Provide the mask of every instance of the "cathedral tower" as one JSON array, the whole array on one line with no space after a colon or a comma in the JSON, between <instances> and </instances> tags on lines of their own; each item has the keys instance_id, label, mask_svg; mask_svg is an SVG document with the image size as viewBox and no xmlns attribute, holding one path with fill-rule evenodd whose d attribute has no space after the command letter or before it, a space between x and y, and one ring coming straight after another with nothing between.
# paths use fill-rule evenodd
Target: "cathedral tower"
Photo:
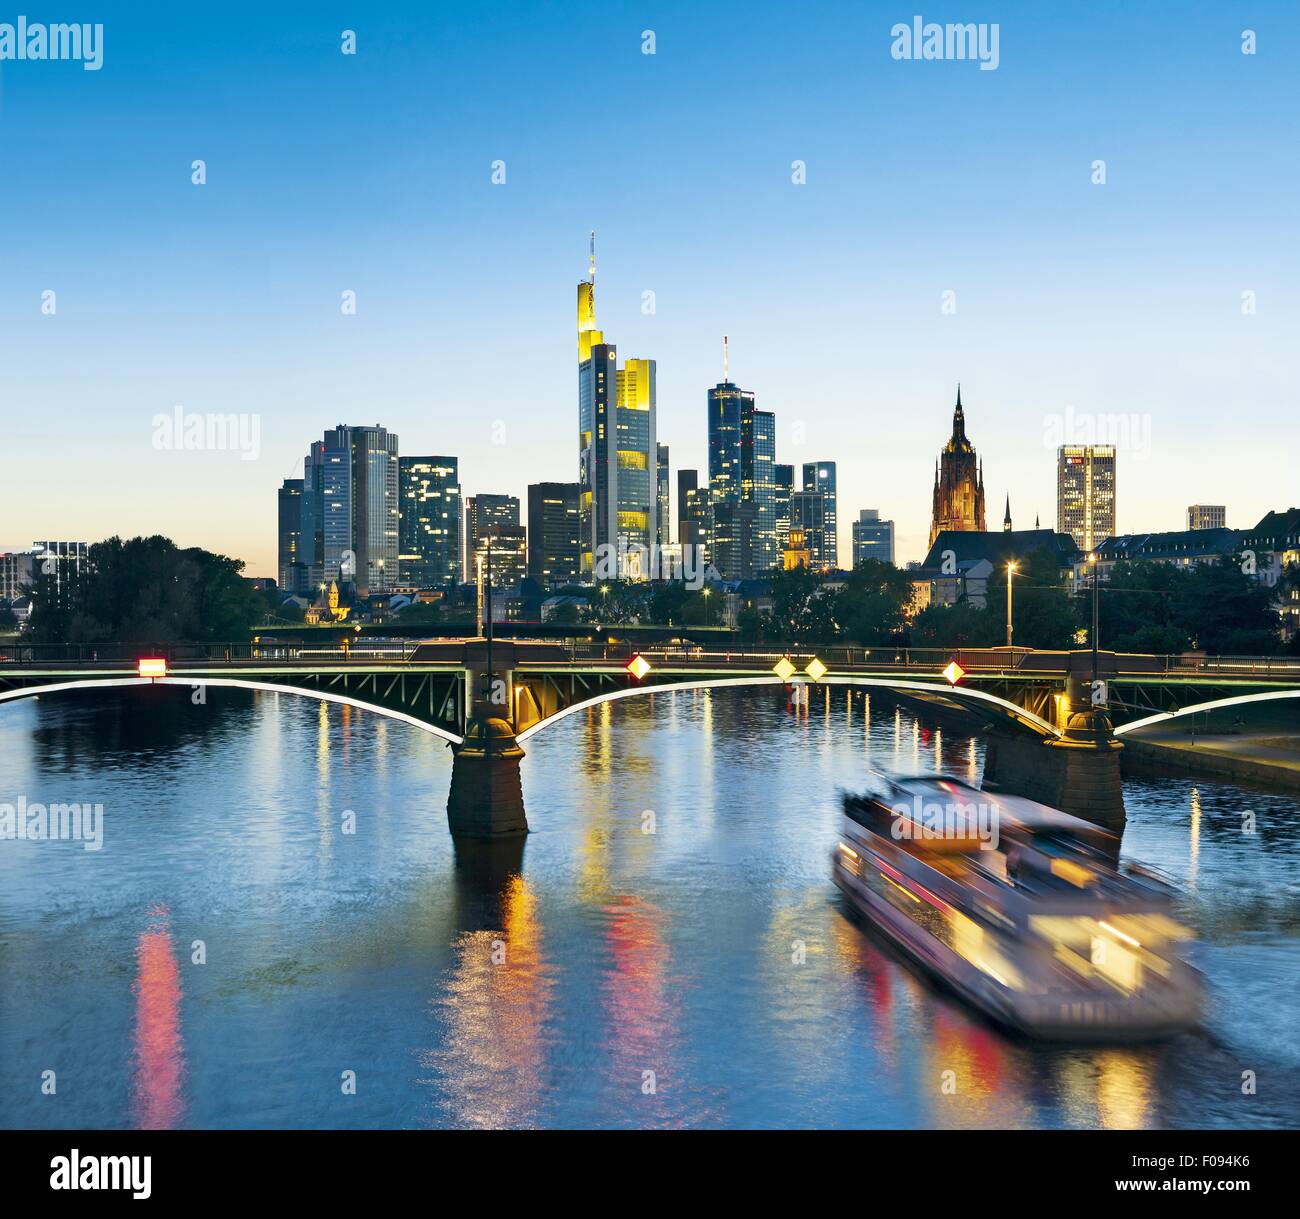
<instances>
[{"instance_id":1,"label":"cathedral tower","mask_svg":"<svg viewBox=\"0 0 1300 1219\"><path fill-rule=\"evenodd\" d=\"M931 545L942 530L986 531L982 463L978 463L974 448L966 436L964 414L958 385L952 435L942 451L937 465L933 493L932 523L929 541Z\"/></svg>"}]
</instances>

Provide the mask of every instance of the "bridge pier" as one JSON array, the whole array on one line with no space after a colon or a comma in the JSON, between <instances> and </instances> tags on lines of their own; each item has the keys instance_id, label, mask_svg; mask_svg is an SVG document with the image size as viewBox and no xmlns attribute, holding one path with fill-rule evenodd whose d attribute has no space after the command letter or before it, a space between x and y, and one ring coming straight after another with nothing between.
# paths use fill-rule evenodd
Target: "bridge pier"
<instances>
[{"instance_id":1,"label":"bridge pier","mask_svg":"<svg viewBox=\"0 0 1300 1219\"><path fill-rule=\"evenodd\" d=\"M470 721L463 744L456 746L447 809L449 828L454 837L495 838L527 834L529 830L524 807L519 765L524 755L508 722L500 718L486 717Z\"/></svg>"},{"instance_id":2,"label":"bridge pier","mask_svg":"<svg viewBox=\"0 0 1300 1219\"><path fill-rule=\"evenodd\" d=\"M1126 820L1120 763L1123 745L1114 738L1107 708L1107 686L1115 671L1114 653L1071 652L1069 656L1066 691L1057 723L1063 727L1062 738L1040 741L989 734L983 780L987 786L1042 802L1121 834Z\"/></svg>"}]
</instances>

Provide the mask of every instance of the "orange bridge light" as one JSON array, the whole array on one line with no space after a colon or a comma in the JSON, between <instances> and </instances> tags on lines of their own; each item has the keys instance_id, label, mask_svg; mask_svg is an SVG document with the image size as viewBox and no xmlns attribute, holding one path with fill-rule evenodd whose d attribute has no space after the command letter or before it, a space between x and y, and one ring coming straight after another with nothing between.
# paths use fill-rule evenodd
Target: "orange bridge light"
<instances>
[{"instance_id":1,"label":"orange bridge light","mask_svg":"<svg viewBox=\"0 0 1300 1219\"><path fill-rule=\"evenodd\" d=\"M138 673L141 678L158 678L165 677L167 672L166 662L165 658L141 658L138 662Z\"/></svg>"},{"instance_id":2,"label":"orange bridge light","mask_svg":"<svg viewBox=\"0 0 1300 1219\"><path fill-rule=\"evenodd\" d=\"M642 680L652 667L638 652L626 666L627 671L633 675L637 680Z\"/></svg>"},{"instance_id":3,"label":"orange bridge light","mask_svg":"<svg viewBox=\"0 0 1300 1219\"><path fill-rule=\"evenodd\" d=\"M953 659L942 671L942 674L949 683L955 686L965 675L966 671Z\"/></svg>"}]
</instances>

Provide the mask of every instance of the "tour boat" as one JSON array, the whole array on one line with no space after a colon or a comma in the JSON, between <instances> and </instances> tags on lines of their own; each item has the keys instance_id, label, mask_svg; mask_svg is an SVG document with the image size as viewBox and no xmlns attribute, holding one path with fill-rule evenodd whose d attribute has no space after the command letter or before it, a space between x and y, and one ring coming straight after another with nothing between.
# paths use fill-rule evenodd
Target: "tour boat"
<instances>
[{"instance_id":1,"label":"tour boat","mask_svg":"<svg viewBox=\"0 0 1300 1219\"><path fill-rule=\"evenodd\" d=\"M1174 889L1154 872L1136 865L1118 866L1115 836L1088 822L1028 799L981 790L944 776L894 780L875 775L869 791L844 796L845 827L833 855L833 878L854 906L897 947L995 1022L1031 1037L1072 1040L1125 1040L1162 1038L1194 1026L1200 1017L1201 977L1177 951L1192 933L1173 916Z\"/></svg>"}]
</instances>

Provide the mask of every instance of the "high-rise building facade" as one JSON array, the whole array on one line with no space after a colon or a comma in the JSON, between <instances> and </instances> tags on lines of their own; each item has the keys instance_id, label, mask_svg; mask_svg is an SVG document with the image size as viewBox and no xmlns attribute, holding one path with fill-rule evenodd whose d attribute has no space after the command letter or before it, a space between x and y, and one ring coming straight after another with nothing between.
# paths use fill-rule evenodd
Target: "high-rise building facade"
<instances>
[{"instance_id":1,"label":"high-rise building facade","mask_svg":"<svg viewBox=\"0 0 1300 1219\"><path fill-rule=\"evenodd\" d=\"M474 557L480 550L480 541L487 531L520 527L520 503L518 497L501 494L483 493L465 498L465 553L464 580L469 581L475 580Z\"/></svg>"},{"instance_id":2,"label":"high-rise building facade","mask_svg":"<svg viewBox=\"0 0 1300 1219\"><path fill-rule=\"evenodd\" d=\"M354 427L340 425L325 432L322 441L314 442L304 464L301 525L299 544L312 586L354 581L362 594L387 591L398 583L399 484L398 437L380 426Z\"/></svg>"},{"instance_id":3,"label":"high-rise building facade","mask_svg":"<svg viewBox=\"0 0 1300 1219\"><path fill-rule=\"evenodd\" d=\"M795 488L794 465L777 463L774 467L774 487L775 523L778 553L782 552L788 547L790 524L790 500Z\"/></svg>"},{"instance_id":4,"label":"high-rise building facade","mask_svg":"<svg viewBox=\"0 0 1300 1219\"><path fill-rule=\"evenodd\" d=\"M868 559L875 559L890 564L894 564L894 521L881 521L878 509L861 509L857 520L852 523L853 564L855 568Z\"/></svg>"},{"instance_id":5,"label":"high-rise building facade","mask_svg":"<svg viewBox=\"0 0 1300 1219\"><path fill-rule=\"evenodd\" d=\"M790 515L790 540L787 547L786 565L789 566L789 551L807 551L807 558L799 564L819 568L826 566L823 557L826 551L826 502L823 493L813 490L805 490L792 493ZM794 545L796 533L801 545Z\"/></svg>"},{"instance_id":6,"label":"high-rise building facade","mask_svg":"<svg viewBox=\"0 0 1300 1219\"><path fill-rule=\"evenodd\" d=\"M708 491L710 520L708 545L710 561L724 579L746 579L771 570L779 563L775 447L775 418L772 412L756 410L754 395L729 380L724 344L724 380L708 391L709 486ZM752 511L731 511L737 505L749 505Z\"/></svg>"},{"instance_id":7,"label":"high-rise building facade","mask_svg":"<svg viewBox=\"0 0 1300 1219\"><path fill-rule=\"evenodd\" d=\"M824 519L820 551L813 549L813 566L823 568L838 569L837 467L834 461L804 463L802 471L802 491L821 494L823 501Z\"/></svg>"},{"instance_id":8,"label":"high-rise building facade","mask_svg":"<svg viewBox=\"0 0 1300 1219\"><path fill-rule=\"evenodd\" d=\"M982 467L965 432L964 412L959 385L953 420L953 431L936 464L929 546L941 530L986 531L985 503Z\"/></svg>"},{"instance_id":9,"label":"high-rise building facade","mask_svg":"<svg viewBox=\"0 0 1300 1219\"><path fill-rule=\"evenodd\" d=\"M709 529L709 509L707 488L701 488L698 483L698 471L694 469L678 469L678 542L685 547L706 548Z\"/></svg>"},{"instance_id":10,"label":"high-rise building facade","mask_svg":"<svg viewBox=\"0 0 1300 1219\"><path fill-rule=\"evenodd\" d=\"M1058 448L1058 494L1057 531L1071 535L1081 550L1090 551L1116 532L1116 448L1109 445L1065 445Z\"/></svg>"},{"instance_id":11,"label":"high-rise building facade","mask_svg":"<svg viewBox=\"0 0 1300 1219\"><path fill-rule=\"evenodd\" d=\"M490 550L490 579L494 589L514 588L527 577L528 550L526 529L518 525L493 525L477 535L470 563L470 579L476 581L478 572L482 570L484 582L488 580L489 554Z\"/></svg>"},{"instance_id":12,"label":"high-rise building facade","mask_svg":"<svg viewBox=\"0 0 1300 1219\"><path fill-rule=\"evenodd\" d=\"M542 583L545 588L576 582L581 574L581 532L580 487L578 483L544 482L528 486L527 574Z\"/></svg>"},{"instance_id":13,"label":"high-rise building facade","mask_svg":"<svg viewBox=\"0 0 1300 1219\"><path fill-rule=\"evenodd\" d=\"M400 515L399 520L399 566L401 583L426 588L458 583L463 579L461 536L461 491L458 474L458 458L446 456L413 456L399 458Z\"/></svg>"},{"instance_id":14,"label":"high-rise building facade","mask_svg":"<svg viewBox=\"0 0 1300 1219\"><path fill-rule=\"evenodd\" d=\"M301 545L303 479L284 479L277 496L278 519L277 538L277 585L283 591L293 593L304 591L308 588L308 575L306 565L302 562Z\"/></svg>"},{"instance_id":15,"label":"high-rise building facade","mask_svg":"<svg viewBox=\"0 0 1300 1219\"><path fill-rule=\"evenodd\" d=\"M1219 528L1226 528L1226 505L1190 505L1187 510L1187 527L1188 531Z\"/></svg>"},{"instance_id":16,"label":"high-rise building facade","mask_svg":"<svg viewBox=\"0 0 1300 1219\"><path fill-rule=\"evenodd\" d=\"M635 576L633 554L655 542L657 526L658 462L656 434L656 365L654 360L630 359L619 369L616 346L607 343L596 325L594 296L594 237L589 279L578 285L579 423L579 476L584 578L593 578L601 568L604 574Z\"/></svg>"},{"instance_id":17,"label":"high-rise building facade","mask_svg":"<svg viewBox=\"0 0 1300 1219\"><path fill-rule=\"evenodd\" d=\"M657 444L657 473L656 526L655 541L660 546L671 545L672 538L670 512L670 454L669 445Z\"/></svg>"}]
</instances>

